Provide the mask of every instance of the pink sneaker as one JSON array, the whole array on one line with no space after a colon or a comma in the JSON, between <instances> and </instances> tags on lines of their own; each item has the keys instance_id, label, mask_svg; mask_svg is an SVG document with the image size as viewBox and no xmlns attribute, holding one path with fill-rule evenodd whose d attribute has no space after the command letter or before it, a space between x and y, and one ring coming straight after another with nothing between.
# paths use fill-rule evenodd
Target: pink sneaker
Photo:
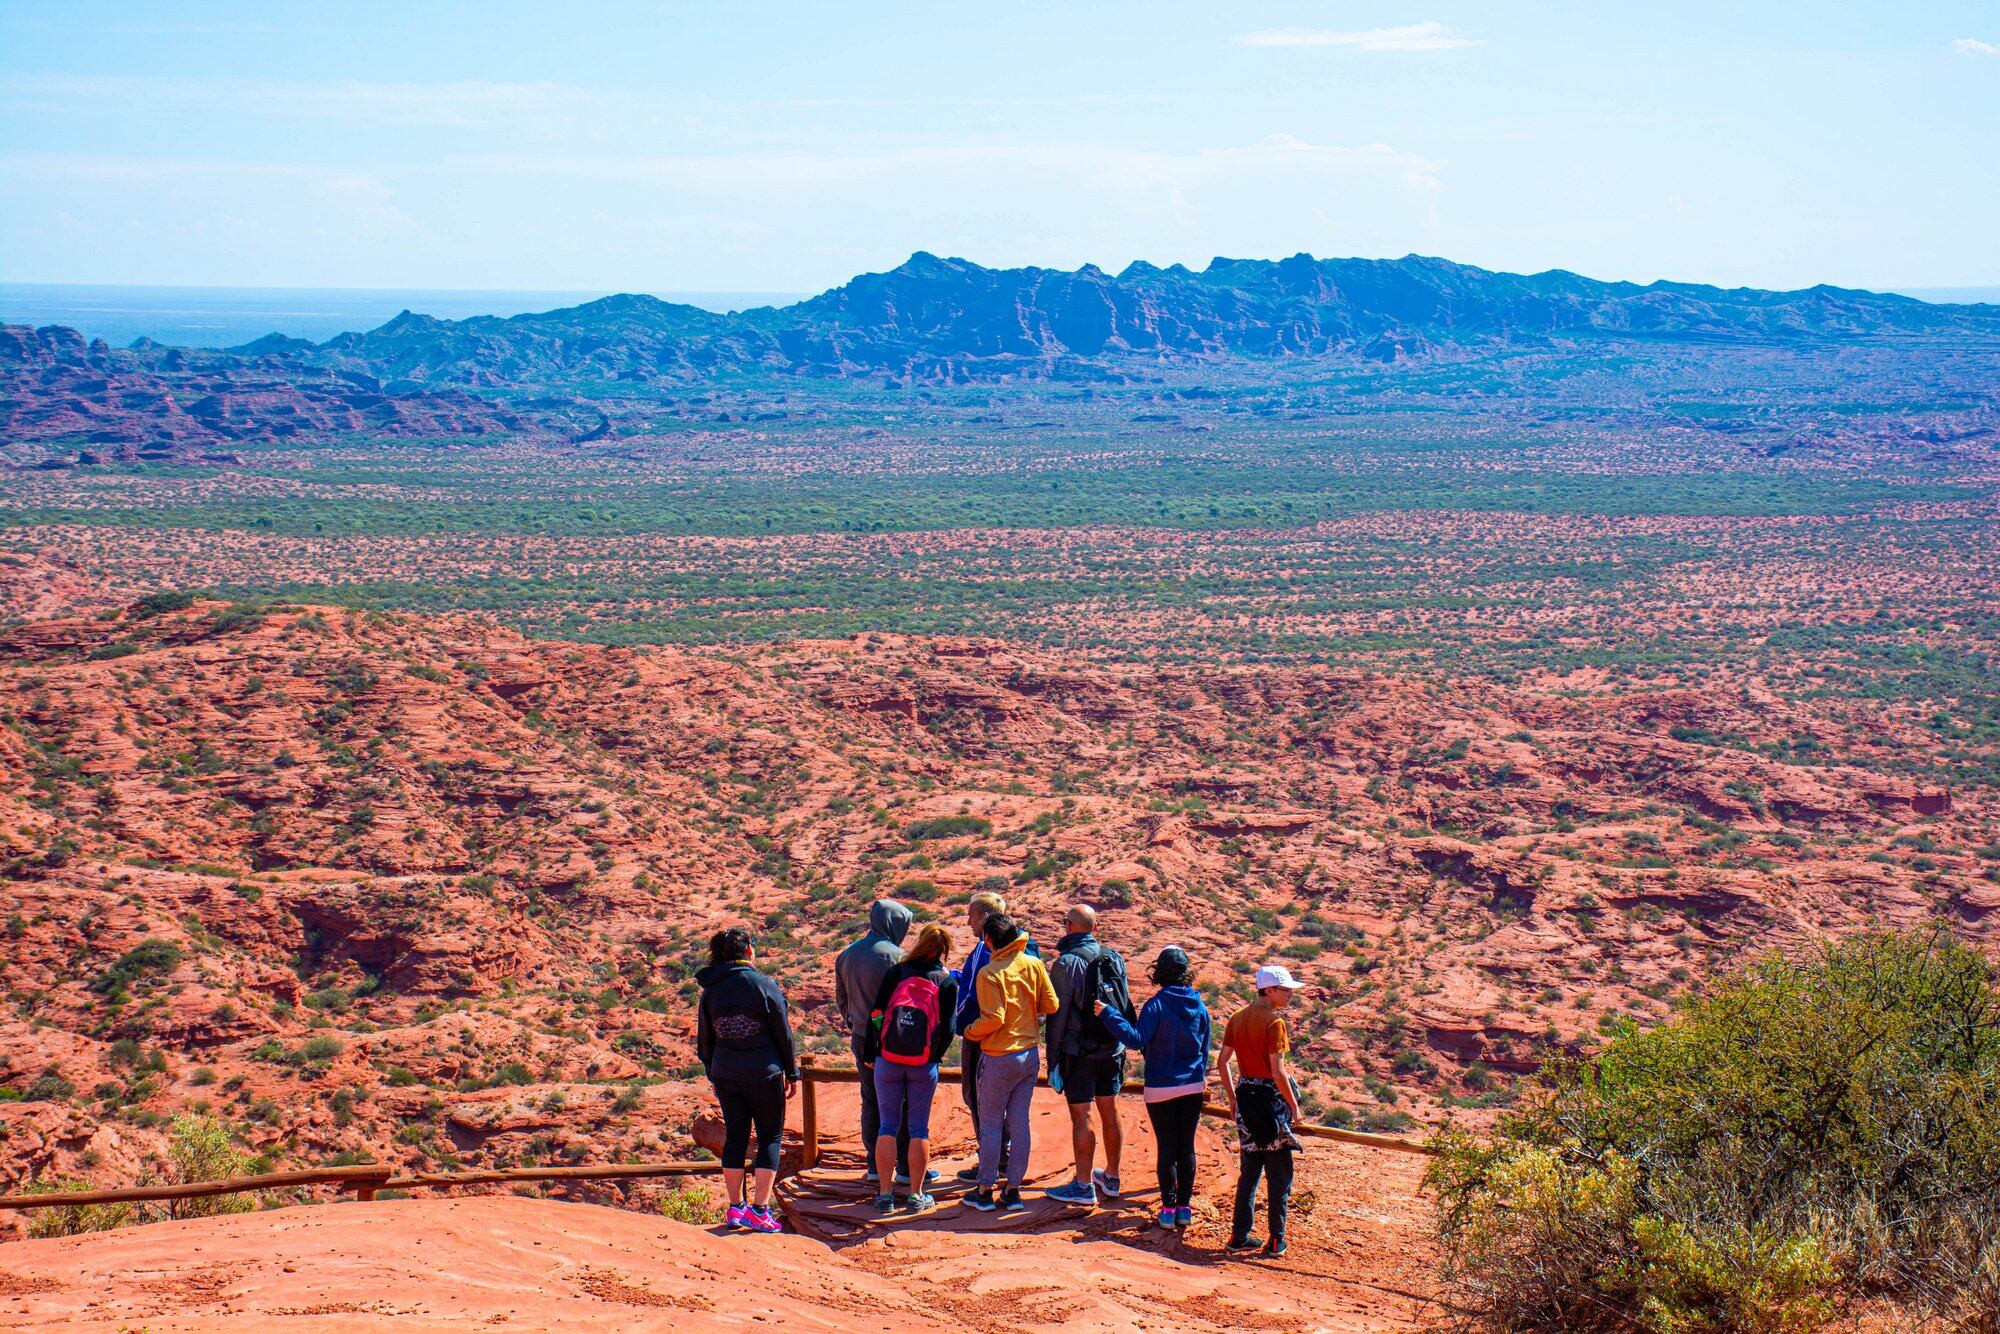
<instances>
[{"instance_id":1,"label":"pink sneaker","mask_svg":"<svg viewBox=\"0 0 2000 1334\"><path fill-rule=\"evenodd\" d=\"M753 1206L746 1211L742 1226L754 1232L768 1234L776 1234L782 1231L782 1224L768 1208L759 1209Z\"/></svg>"},{"instance_id":2,"label":"pink sneaker","mask_svg":"<svg viewBox=\"0 0 2000 1334\"><path fill-rule=\"evenodd\" d=\"M750 1210L749 1205L733 1205L728 1208L724 1224L726 1229L739 1229L747 1227Z\"/></svg>"}]
</instances>

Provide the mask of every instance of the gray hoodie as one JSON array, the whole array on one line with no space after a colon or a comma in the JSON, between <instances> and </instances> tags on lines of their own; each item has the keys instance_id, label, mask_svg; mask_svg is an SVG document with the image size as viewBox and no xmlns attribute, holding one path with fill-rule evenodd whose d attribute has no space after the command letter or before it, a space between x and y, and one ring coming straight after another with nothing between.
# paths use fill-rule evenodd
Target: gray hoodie
<instances>
[{"instance_id":1,"label":"gray hoodie","mask_svg":"<svg viewBox=\"0 0 2000 1334\"><path fill-rule=\"evenodd\" d=\"M913 919L909 909L895 900L875 900L870 909L868 933L844 950L837 958L835 968L838 1003L851 1035L865 1035L881 980L903 957L902 945Z\"/></svg>"}]
</instances>

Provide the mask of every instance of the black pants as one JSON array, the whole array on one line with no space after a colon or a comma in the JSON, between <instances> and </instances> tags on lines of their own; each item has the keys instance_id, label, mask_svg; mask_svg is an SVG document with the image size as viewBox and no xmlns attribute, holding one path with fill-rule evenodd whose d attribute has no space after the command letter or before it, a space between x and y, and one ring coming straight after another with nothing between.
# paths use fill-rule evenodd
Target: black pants
<instances>
[{"instance_id":1,"label":"black pants","mask_svg":"<svg viewBox=\"0 0 2000 1334\"><path fill-rule=\"evenodd\" d=\"M872 1075L873 1065L862 1060L862 1045L859 1039L851 1039L850 1048L860 1072L861 1114L861 1137L870 1170L874 1165L874 1147L879 1134L881 1117L878 1097ZM907 1176L909 1164L909 1138L906 1130L897 1137L897 1170ZM905 1118L901 1123L908 1126Z\"/></svg>"},{"instance_id":2,"label":"black pants","mask_svg":"<svg viewBox=\"0 0 2000 1334\"><path fill-rule=\"evenodd\" d=\"M724 1121L724 1146L721 1162L726 1169L744 1168L753 1124L758 1144L754 1165L759 1170L776 1170L779 1165L785 1110L785 1085L782 1076L775 1075L769 1078L750 1080L716 1079L712 1081L721 1107Z\"/></svg>"},{"instance_id":3,"label":"black pants","mask_svg":"<svg viewBox=\"0 0 2000 1334\"><path fill-rule=\"evenodd\" d=\"M1284 1243L1290 1190L1294 1174L1293 1152L1290 1148L1258 1152L1245 1151L1240 1154L1240 1171L1236 1190L1231 1240L1239 1243L1249 1237L1254 1213L1254 1200L1260 1174L1268 1180L1269 1245Z\"/></svg>"},{"instance_id":4,"label":"black pants","mask_svg":"<svg viewBox=\"0 0 2000 1334\"><path fill-rule=\"evenodd\" d=\"M1156 1140L1157 1172L1161 1209L1186 1207L1190 1205L1196 1169L1195 1136L1202 1112L1203 1094L1197 1093L1168 1100L1146 1103Z\"/></svg>"},{"instance_id":5,"label":"black pants","mask_svg":"<svg viewBox=\"0 0 2000 1334\"><path fill-rule=\"evenodd\" d=\"M979 1123L979 1114L977 1094L977 1075L981 1050L977 1043L967 1039L961 1039L961 1089L964 1103L971 1116L976 1136Z\"/></svg>"}]
</instances>

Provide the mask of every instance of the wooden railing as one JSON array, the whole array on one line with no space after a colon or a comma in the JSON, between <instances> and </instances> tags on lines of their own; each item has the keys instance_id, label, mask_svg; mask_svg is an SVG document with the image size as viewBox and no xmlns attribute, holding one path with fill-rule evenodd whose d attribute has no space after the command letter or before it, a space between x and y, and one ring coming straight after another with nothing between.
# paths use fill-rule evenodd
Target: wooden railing
<instances>
[{"instance_id":1,"label":"wooden railing","mask_svg":"<svg viewBox=\"0 0 2000 1334\"><path fill-rule=\"evenodd\" d=\"M818 1165L820 1150L815 1085L819 1083L859 1083L861 1073L853 1066L818 1066L809 1059L801 1062L802 1146L801 1169L806 1170ZM1292 1128L1295 1134L1304 1137L1337 1141L1392 1151L1432 1156L1437 1150L1420 1141L1308 1123L1295 1123ZM963 1075L959 1067L946 1067L940 1070L940 1083L957 1083ZM1205 1114L1226 1119L1230 1117L1228 1108L1209 1102L1203 1109ZM1123 1085L1123 1092L1132 1093L1143 1091L1143 1080L1127 1080ZM1036 1082L1042 1087L1050 1086L1045 1072Z\"/></svg>"},{"instance_id":2,"label":"wooden railing","mask_svg":"<svg viewBox=\"0 0 2000 1334\"><path fill-rule=\"evenodd\" d=\"M300 1170L181 1184L66 1192L47 1192L0 1196L0 1209L26 1210L55 1207L178 1200L314 1185L332 1185L362 1201L373 1200L380 1189L448 1188L466 1185L551 1181L614 1180L720 1173L720 1162L709 1160L614 1165L603 1167L557 1167L479 1170L452 1172L414 1172L398 1175L390 1164Z\"/></svg>"},{"instance_id":3,"label":"wooden railing","mask_svg":"<svg viewBox=\"0 0 2000 1334\"><path fill-rule=\"evenodd\" d=\"M0 1196L0 1208L19 1210L54 1207L175 1200L312 1185L333 1185L367 1200L390 1179L393 1169L385 1164L356 1166L299 1170L180 1184L84 1191L35 1193Z\"/></svg>"},{"instance_id":4,"label":"wooden railing","mask_svg":"<svg viewBox=\"0 0 2000 1334\"><path fill-rule=\"evenodd\" d=\"M25 1210L68 1206L165 1201L327 1184L362 1201L370 1201L383 1189L447 1189L459 1186L550 1181L616 1180L714 1174L723 1170L716 1160L697 1160L603 1166L538 1167L439 1172L397 1172L392 1166L375 1164L289 1171L180 1184L66 1192L46 1192L0 1196L0 1209ZM817 1166L821 1154L816 1087L824 1083L859 1083L860 1073L854 1066L820 1066L808 1060L801 1064L802 1171ZM1297 1135L1427 1156L1436 1150L1419 1141L1307 1123L1292 1126ZM961 1071L954 1066L941 1069L941 1081L959 1082ZM1226 1118L1230 1114L1224 1106L1205 1104L1204 1114ZM1129 1093L1143 1090L1143 1081L1127 1080L1122 1088ZM1046 1074L1037 1083L1048 1087Z\"/></svg>"}]
</instances>

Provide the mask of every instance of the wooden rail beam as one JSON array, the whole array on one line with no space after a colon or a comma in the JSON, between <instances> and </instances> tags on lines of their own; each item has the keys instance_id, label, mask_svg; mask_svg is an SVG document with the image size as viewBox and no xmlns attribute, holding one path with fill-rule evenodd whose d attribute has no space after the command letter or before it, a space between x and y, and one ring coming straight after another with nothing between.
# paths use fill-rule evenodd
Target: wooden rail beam
<instances>
[{"instance_id":1,"label":"wooden rail beam","mask_svg":"<svg viewBox=\"0 0 2000 1334\"><path fill-rule=\"evenodd\" d=\"M378 1185L376 1189L447 1188L464 1185L550 1181L615 1180L715 1174L723 1170L717 1160L690 1160L673 1162L589 1167L493 1169L447 1172L418 1172L390 1177Z\"/></svg>"},{"instance_id":2,"label":"wooden rail beam","mask_svg":"<svg viewBox=\"0 0 2000 1334\"><path fill-rule=\"evenodd\" d=\"M334 1185L359 1192L365 1190L371 1193L389 1179L393 1170L389 1165L363 1165L347 1167L307 1169L183 1184L68 1192L47 1192L0 1196L0 1208L21 1210L80 1205L188 1199L306 1185Z\"/></svg>"},{"instance_id":3,"label":"wooden rail beam","mask_svg":"<svg viewBox=\"0 0 2000 1334\"><path fill-rule=\"evenodd\" d=\"M191 1199L311 1185L331 1185L353 1193L358 1200L372 1200L381 1189L414 1189L543 1181L612 1180L715 1174L722 1168L714 1161L675 1161L662 1163L410 1173L395 1175L392 1166L376 1164L298 1170L183 1184L68 1192L46 1192L0 1196L0 1209L26 1210L56 1207ZM853 1067L820 1067L806 1061L802 1066L803 1169L815 1168L820 1158L817 1083L859 1083L860 1072ZM1437 1152L1429 1145L1416 1141L1301 1122L1292 1128L1303 1137L1331 1140L1391 1151L1428 1155ZM1209 1103L1202 1108L1207 1116L1228 1117L1227 1108ZM1123 1085L1126 1092L1140 1091L1144 1083L1132 1079ZM957 1067L941 1070L941 1078L959 1079Z\"/></svg>"},{"instance_id":4,"label":"wooden rail beam","mask_svg":"<svg viewBox=\"0 0 2000 1334\"><path fill-rule=\"evenodd\" d=\"M1418 1141L1309 1123L1296 1123L1292 1129L1302 1137L1331 1140L1384 1150L1431 1156L1437 1151L1428 1144ZM821 1067L808 1062L802 1064L807 1136L802 1168L815 1166L819 1155L816 1108L812 1095L814 1083L858 1083L861 1075L855 1067ZM943 1067L940 1071L940 1083L959 1080L962 1073L959 1067ZM1218 1104L1205 1104L1204 1114L1226 1119L1230 1116L1227 1108ZM1141 1092L1144 1087L1143 1080L1128 1080L1122 1085L1125 1093ZM1039 1086L1048 1087L1048 1080L1045 1074L1038 1079Z\"/></svg>"}]
</instances>

